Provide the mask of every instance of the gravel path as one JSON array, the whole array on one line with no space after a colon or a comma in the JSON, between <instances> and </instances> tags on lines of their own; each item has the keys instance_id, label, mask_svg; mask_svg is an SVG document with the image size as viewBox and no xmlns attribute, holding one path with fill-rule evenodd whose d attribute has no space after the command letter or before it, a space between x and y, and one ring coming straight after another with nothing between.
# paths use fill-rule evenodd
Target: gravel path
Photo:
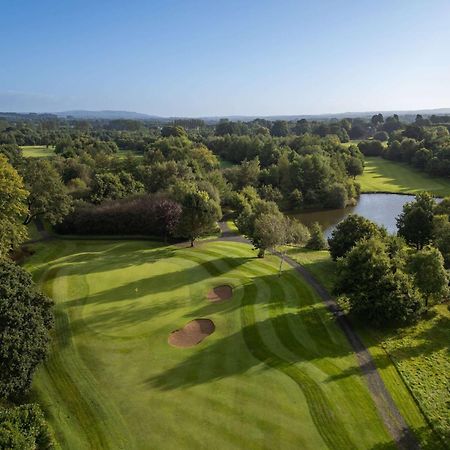
<instances>
[{"instance_id":1,"label":"gravel path","mask_svg":"<svg viewBox=\"0 0 450 450\"><path fill-rule=\"evenodd\" d=\"M285 255L284 260L300 274L312 287L323 301L330 312L335 316L337 323L343 332L354 351L360 368L378 412L391 436L399 449L406 450L419 450L420 446L395 404L380 375L377 369L374 361L368 350L364 345L354 330L351 324L332 296L328 292L313 276L310 272L291 258ZM219 224L222 234L216 241L228 241L245 243L250 244L248 240L242 236L230 230L226 222L220 222ZM281 252L273 251L276 256L282 257Z\"/></svg>"}]
</instances>

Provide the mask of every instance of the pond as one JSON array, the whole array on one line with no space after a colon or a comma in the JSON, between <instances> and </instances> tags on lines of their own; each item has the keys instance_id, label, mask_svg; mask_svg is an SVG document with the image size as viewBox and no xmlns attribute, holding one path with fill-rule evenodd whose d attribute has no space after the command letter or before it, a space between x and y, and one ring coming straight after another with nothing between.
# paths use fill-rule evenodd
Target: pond
<instances>
[{"instance_id":1,"label":"pond","mask_svg":"<svg viewBox=\"0 0 450 450\"><path fill-rule=\"evenodd\" d=\"M293 216L309 227L314 222L319 222L323 229L326 237L330 236L332 231L339 222L352 213L363 216L376 223L385 227L389 233L396 233L396 217L401 213L404 204L414 200L414 195L387 194L376 193L372 194L362 194L356 206L342 209L313 211L296 214Z\"/></svg>"}]
</instances>

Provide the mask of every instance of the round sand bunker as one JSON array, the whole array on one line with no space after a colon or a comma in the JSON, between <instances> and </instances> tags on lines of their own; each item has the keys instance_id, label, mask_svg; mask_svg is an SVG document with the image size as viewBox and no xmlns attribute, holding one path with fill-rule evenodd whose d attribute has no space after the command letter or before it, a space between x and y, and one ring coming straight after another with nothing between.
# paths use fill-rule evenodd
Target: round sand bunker
<instances>
[{"instance_id":1,"label":"round sand bunker","mask_svg":"<svg viewBox=\"0 0 450 450\"><path fill-rule=\"evenodd\" d=\"M232 290L231 286L227 285L222 285L214 288L208 293L207 298L209 301L214 302L220 302L225 300L229 300L232 296Z\"/></svg>"},{"instance_id":2,"label":"round sand bunker","mask_svg":"<svg viewBox=\"0 0 450 450\"><path fill-rule=\"evenodd\" d=\"M196 319L189 322L181 329L173 331L168 338L168 342L171 346L178 347L189 347L197 345L204 339L215 331L215 325L210 319Z\"/></svg>"}]
</instances>

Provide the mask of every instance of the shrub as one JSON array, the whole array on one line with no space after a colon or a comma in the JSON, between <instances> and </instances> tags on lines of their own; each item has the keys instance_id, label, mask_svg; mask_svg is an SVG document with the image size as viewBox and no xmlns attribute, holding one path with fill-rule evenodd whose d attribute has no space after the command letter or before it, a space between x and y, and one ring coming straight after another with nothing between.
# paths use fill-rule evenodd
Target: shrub
<instances>
[{"instance_id":1,"label":"shrub","mask_svg":"<svg viewBox=\"0 0 450 450\"><path fill-rule=\"evenodd\" d=\"M100 205L82 204L60 224L56 228L57 232L64 234L103 235L151 235L165 238L172 235L181 215L181 206L176 202L166 197L157 195L146 195L142 196L106 202Z\"/></svg>"}]
</instances>

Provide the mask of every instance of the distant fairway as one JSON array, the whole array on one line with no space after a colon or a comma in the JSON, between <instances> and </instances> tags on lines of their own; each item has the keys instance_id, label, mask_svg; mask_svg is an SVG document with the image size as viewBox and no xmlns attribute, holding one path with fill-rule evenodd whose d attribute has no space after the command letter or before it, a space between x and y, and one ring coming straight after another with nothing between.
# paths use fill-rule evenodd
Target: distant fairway
<instances>
[{"instance_id":1,"label":"distant fairway","mask_svg":"<svg viewBox=\"0 0 450 450\"><path fill-rule=\"evenodd\" d=\"M365 168L362 176L357 177L357 180L361 185L362 192L382 192L405 193L414 193L422 191L427 191L437 196L446 196L450 195L450 179L433 177L429 176L423 172L420 172L408 165L383 159L379 157L365 157Z\"/></svg>"},{"instance_id":2,"label":"distant fairway","mask_svg":"<svg viewBox=\"0 0 450 450\"><path fill-rule=\"evenodd\" d=\"M55 241L39 244L28 266L45 291L56 300L56 327L54 348L46 366L38 372L35 390L47 413L61 447L65 449L211 449L370 449L390 442L359 371L355 357L334 320L306 283L288 266L278 278L279 259L270 256L263 260L257 258L249 245L226 242L204 243L194 249L159 246L148 242L78 241ZM216 330L198 345L190 348L174 348L167 343L169 334L196 318L211 319ZM233 288L233 297L222 303L213 303L206 298L211 288L227 284Z\"/></svg>"},{"instance_id":3,"label":"distant fairway","mask_svg":"<svg viewBox=\"0 0 450 450\"><path fill-rule=\"evenodd\" d=\"M54 155L54 147L52 146L47 147L45 146L23 146L21 147L23 154L23 156L27 158L46 158Z\"/></svg>"}]
</instances>

